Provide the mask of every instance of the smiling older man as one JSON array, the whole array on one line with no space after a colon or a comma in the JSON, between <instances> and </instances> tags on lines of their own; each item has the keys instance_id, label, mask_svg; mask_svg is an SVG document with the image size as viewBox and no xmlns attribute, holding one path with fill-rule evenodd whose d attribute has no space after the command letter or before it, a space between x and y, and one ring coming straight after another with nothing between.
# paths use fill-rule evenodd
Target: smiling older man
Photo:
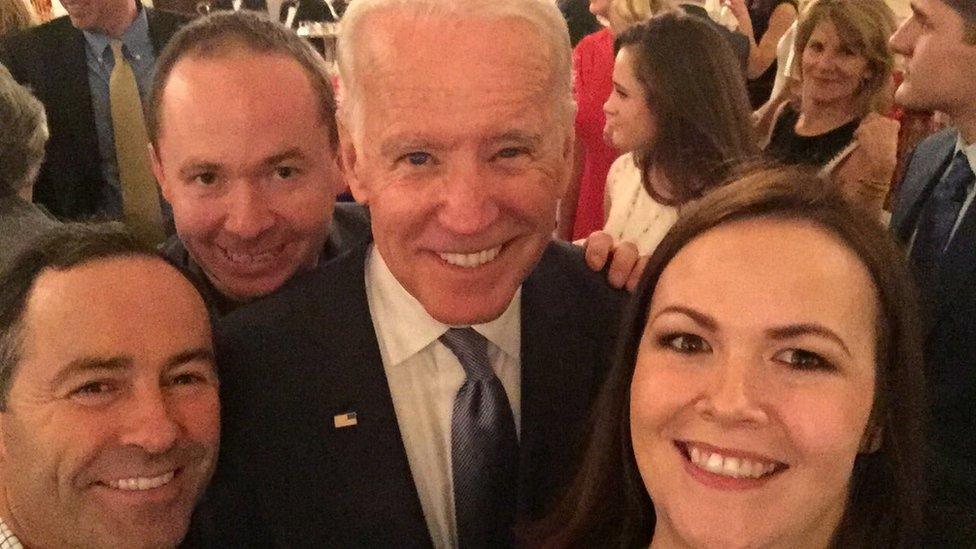
<instances>
[{"instance_id":1,"label":"smiling older man","mask_svg":"<svg viewBox=\"0 0 976 549\"><path fill-rule=\"evenodd\" d=\"M342 161L355 197L369 207L374 240L329 263L271 297L227 316L219 349L225 382L226 458L214 484L214 507L229 534L248 533L243 542L271 539L285 546L491 546L511 544L513 521L541 515L571 474L589 407L607 366L621 296L585 265L581 252L551 241L557 203L568 182L573 144L569 40L564 20L551 0L356 0L345 14L340 39Z\"/></svg>"}]
</instances>

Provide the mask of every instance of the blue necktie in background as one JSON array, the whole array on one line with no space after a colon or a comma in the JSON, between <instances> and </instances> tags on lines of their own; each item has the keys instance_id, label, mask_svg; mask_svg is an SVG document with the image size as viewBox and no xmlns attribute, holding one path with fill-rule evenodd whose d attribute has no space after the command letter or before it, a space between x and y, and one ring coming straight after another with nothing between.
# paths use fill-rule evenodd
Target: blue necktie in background
<instances>
[{"instance_id":1,"label":"blue necktie in background","mask_svg":"<svg viewBox=\"0 0 976 549\"><path fill-rule=\"evenodd\" d=\"M949 168L933 189L918 219L915 239L910 254L911 262L921 278L920 283L929 283L937 268L948 243L953 228L967 195L969 185L973 183L974 175L964 152L959 151L955 156Z\"/></svg>"},{"instance_id":2,"label":"blue necktie in background","mask_svg":"<svg viewBox=\"0 0 976 549\"><path fill-rule=\"evenodd\" d=\"M503 386L489 364L486 339L471 328L450 328L440 339L457 357L465 372L466 378L455 398L452 417L452 465L456 520L459 546L463 548L507 546L511 543L517 495L518 442L512 411Z\"/></svg>"}]
</instances>

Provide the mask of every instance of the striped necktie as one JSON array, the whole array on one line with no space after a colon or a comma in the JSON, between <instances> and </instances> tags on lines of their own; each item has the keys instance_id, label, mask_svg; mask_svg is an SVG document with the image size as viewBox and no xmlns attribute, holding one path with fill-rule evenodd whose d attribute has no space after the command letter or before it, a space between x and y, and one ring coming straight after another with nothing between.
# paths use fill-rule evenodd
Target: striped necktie
<instances>
[{"instance_id":1,"label":"striped necktie","mask_svg":"<svg viewBox=\"0 0 976 549\"><path fill-rule=\"evenodd\" d=\"M503 386L489 364L486 339L471 328L450 328L440 339L457 357L465 372L466 378L455 398L452 417L452 468L458 543L461 548L507 546L511 544L516 501L516 490L519 449L513 414Z\"/></svg>"}]
</instances>

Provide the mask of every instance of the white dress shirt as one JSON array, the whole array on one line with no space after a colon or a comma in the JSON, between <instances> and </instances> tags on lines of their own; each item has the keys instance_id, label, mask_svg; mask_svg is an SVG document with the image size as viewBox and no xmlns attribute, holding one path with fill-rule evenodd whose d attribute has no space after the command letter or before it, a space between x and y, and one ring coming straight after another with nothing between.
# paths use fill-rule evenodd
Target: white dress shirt
<instances>
[{"instance_id":1,"label":"white dress shirt","mask_svg":"<svg viewBox=\"0 0 976 549\"><path fill-rule=\"evenodd\" d=\"M451 422L455 397L466 376L458 358L438 339L451 327L432 318L418 301L402 287L374 246L370 251L366 267L366 289L369 307L403 442L429 531L435 547L457 547L451 459ZM520 302L520 288L508 308L495 321L471 326L489 341L488 353L492 368L504 387L512 409L517 433L520 428Z\"/></svg>"}]
</instances>

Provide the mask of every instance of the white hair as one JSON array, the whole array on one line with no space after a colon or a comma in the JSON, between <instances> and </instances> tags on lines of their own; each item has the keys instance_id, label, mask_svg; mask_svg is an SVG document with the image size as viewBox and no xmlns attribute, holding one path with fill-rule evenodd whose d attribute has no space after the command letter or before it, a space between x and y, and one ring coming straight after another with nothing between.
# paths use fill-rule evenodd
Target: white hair
<instances>
[{"instance_id":1,"label":"white hair","mask_svg":"<svg viewBox=\"0 0 976 549\"><path fill-rule=\"evenodd\" d=\"M546 45L549 53L550 77L556 114L571 118L576 109L572 94L572 75L571 48L566 22L553 0L353 0L344 14L340 24L337 42L339 72L341 84L339 115L344 125L358 141L362 123L361 89L355 71L358 59L356 35L363 34L362 27L370 14L390 10L418 18L436 19L447 17L490 21L505 18L517 18L529 23Z\"/></svg>"}]
</instances>

